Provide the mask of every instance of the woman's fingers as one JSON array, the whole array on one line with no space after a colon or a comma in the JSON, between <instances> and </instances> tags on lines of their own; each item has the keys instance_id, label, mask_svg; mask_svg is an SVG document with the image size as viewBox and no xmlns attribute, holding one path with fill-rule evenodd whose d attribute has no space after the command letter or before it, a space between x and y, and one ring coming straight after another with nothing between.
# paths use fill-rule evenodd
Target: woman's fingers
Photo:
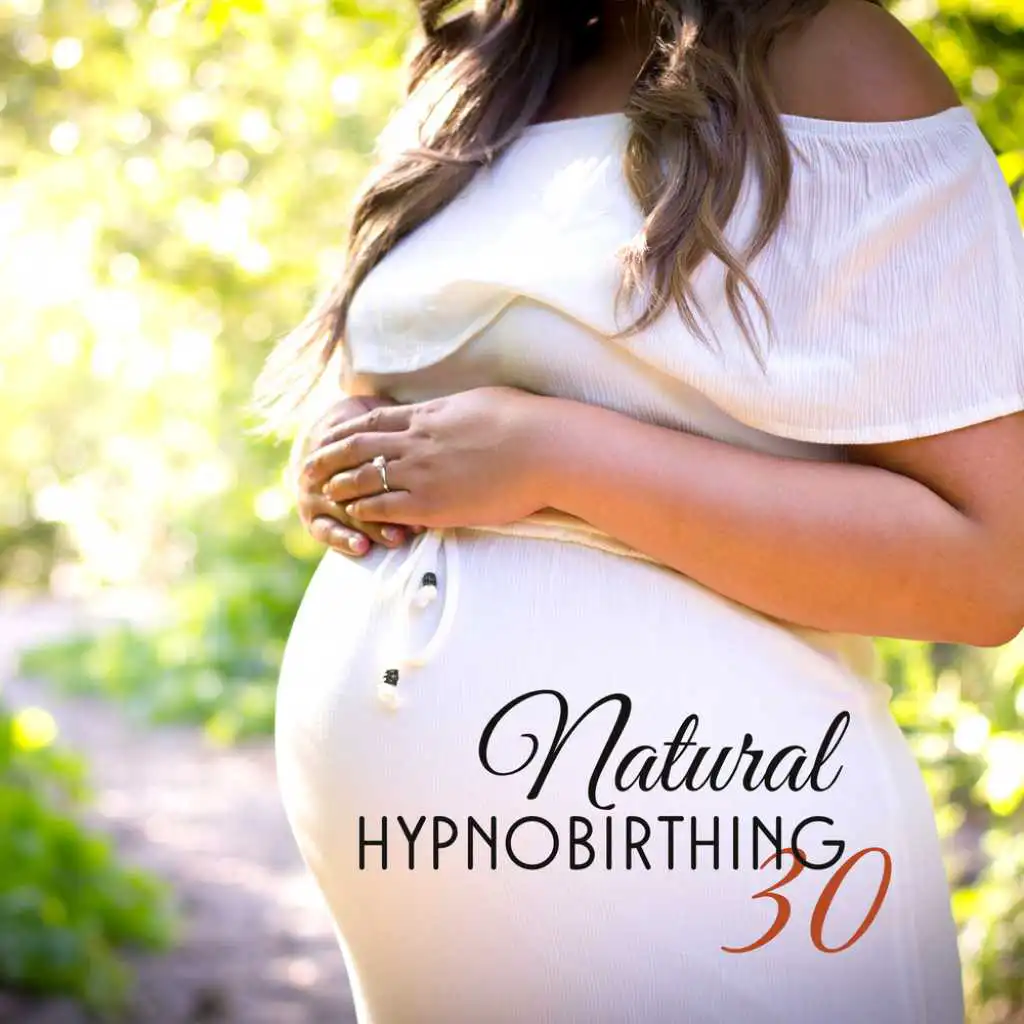
<instances>
[{"instance_id":1,"label":"woman's fingers","mask_svg":"<svg viewBox=\"0 0 1024 1024\"><path fill-rule=\"evenodd\" d=\"M358 556L365 554L375 543L395 548L410 538L411 532L401 525L387 522L371 523L354 522L337 501L347 501L378 493L382 490L383 477L371 461L379 454L388 459L388 484L394 486L392 467L397 462L401 449L399 434L409 422L410 410L387 398L349 399L339 403L320 420L314 431L317 447L305 460L299 482L300 518L315 540L341 553Z\"/></svg>"},{"instance_id":2,"label":"woman's fingers","mask_svg":"<svg viewBox=\"0 0 1024 1024\"><path fill-rule=\"evenodd\" d=\"M321 447L309 456L304 463L301 476L301 486L318 491L332 477L343 471L355 469L372 461L377 455L382 455L391 463L400 457L406 444L406 435L395 432L355 434ZM380 472L373 469L380 483Z\"/></svg>"},{"instance_id":3,"label":"woman's fingers","mask_svg":"<svg viewBox=\"0 0 1024 1024\"><path fill-rule=\"evenodd\" d=\"M318 516L312 520L309 526L310 535L318 542L343 554L362 556L370 549L371 543L366 535L358 531L346 527L327 516Z\"/></svg>"},{"instance_id":4,"label":"woman's fingers","mask_svg":"<svg viewBox=\"0 0 1024 1024\"><path fill-rule=\"evenodd\" d=\"M355 434L382 432L394 432L404 430L408 426L411 412L408 406L393 404L382 404L345 419L337 420L323 431L320 441L321 446L333 444Z\"/></svg>"},{"instance_id":5,"label":"woman's fingers","mask_svg":"<svg viewBox=\"0 0 1024 1024\"><path fill-rule=\"evenodd\" d=\"M376 407L398 405L394 400L383 396L356 396L340 400L330 407L317 421L311 431L311 436L316 436L320 444L336 428L366 414Z\"/></svg>"},{"instance_id":6,"label":"woman's fingers","mask_svg":"<svg viewBox=\"0 0 1024 1024\"><path fill-rule=\"evenodd\" d=\"M359 523L358 527L372 542L382 544L387 547L394 547L399 546L407 540L406 528L400 525L391 524Z\"/></svg>"},{"instance_id":7,"label":"woman's fingers","mask_svg":"<svg viewBox=\"0 0 1024 1024\"><path fill-rule=\"evenodd\" d=\"M408 539L405 528L399 525L383 523L356 523L346 515L342 507L323 497L311 497L300 504L300 515L311 535L315 540L344 554L361 556L366 553L375 542L388 547L397 547Z\"/></svg>"},{"instance_id":8,"label":"woman's fingers","mask_svg":"<svg viewBox=\"0 0 1024 1024\"><path fill-rule=\"evenodd\" d=\"M408 491L393 490L389 492L375 494L368 497L359 498L345 506L345 514L367 528L373 523L404 524L408 530L412 524L423 526L427 511Z\"/></svg>"},{"instance_id":9,"label":"woman's fingers","mask_svg":"<svg viewBox=\"0 0 1024 1024\"><path fill-rule=\"evenodd\" d=\"M367 475L365 467L361 467L354 470L344 471L330 478L323 488L323 494L332 501L341 502L379 490L381 481L379 472L371 464L370 469L377 478L375 487L371 486L366 479Z\"/></svg>"},{"instance_id":10,"label":"woman's fingers","mask_svg":"<svg viewBox=\"0 0 1024 1024\"><path fill-rule=\"evenodd\" d=\"M340 505L355 499L380 493L384 490L382 472L371 462L367 462L353 469L345 470L334 475L323 485L322 492L324 496ZM402 490L402 460L396 459L387 461L386 472L389 491Z\"/></svg>"}]
</instances>

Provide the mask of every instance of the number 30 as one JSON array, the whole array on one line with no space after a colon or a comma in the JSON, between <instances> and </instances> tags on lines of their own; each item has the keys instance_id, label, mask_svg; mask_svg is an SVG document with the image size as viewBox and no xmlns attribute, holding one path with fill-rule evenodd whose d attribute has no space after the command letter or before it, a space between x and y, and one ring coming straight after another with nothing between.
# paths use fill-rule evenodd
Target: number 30
<instances>
[{"instance_id":1,"label":"number 30","mask_svg":"<svg viewBox=\"0 0 1024 1024\"><path fill-rule=\"evenodd\" d=\"M848 858L835 872L823 889L811 916L810 933L813 944L822 953L838 953L851 947L867 932L881 908L889 888L892 874L892 862L890 854L883 848L873 847L864 849ZM880 854L883 860L883 874L876 896L861 925L847 942L837 947L830 947L825 944L822 934L826 918L841 885L856 863L872 852ZM777 937L790 920L792 909L789 900L777 891L795 879L804 869L806 857L801 850L799 859L791 848L780 852L793 856L793 866L785 876L773 885L755 894L751 899L768 898L775 901L777 909L776 917L769 929L756 942L744 947L721 947L723 951L730 953L747 953L766 945ZM777 857L774 853L759 867L764 868Z\"/></svg>"}]
</instances>

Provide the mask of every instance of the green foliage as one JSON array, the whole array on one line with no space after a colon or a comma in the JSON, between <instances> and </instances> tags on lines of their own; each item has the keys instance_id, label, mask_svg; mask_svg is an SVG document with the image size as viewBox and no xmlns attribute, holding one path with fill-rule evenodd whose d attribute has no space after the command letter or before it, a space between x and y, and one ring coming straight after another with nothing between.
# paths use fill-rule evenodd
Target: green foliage
<instances>
[{"instance_id":1,"label":"green foliage","mask_svg":"<svg viewBox=\"0 0 1024 1024\"><path fill-rule=\"evenodd\" d=\"M311 575L310 561L282 556L282 536L268 528L251 527L247 533L206 531L196 561L198 571L175 587L173 625L151 634L125 627L71 639L24 654L20 668L27 675L45 677L72 691L101 693L121 700L152 722L189 721L204 724L213 738L224 743L272 730L276 680L285 641L297 607Z\"/></svg>"},{"instance_id":2,"label":"green foliage","mask_svg":"<svg viewBox=\"0 0 1024 1024\"><path fill-rule=\"evenodd\" d=\"M887 641L879 642L886 678L894 690L893 712L916 753L935 803L940 827L949 837L962 836L966 841L953 847L969 852L974 837L981 834L985 864L981 869L962 856L951 856L949 865L955 888L953 906L961 928L966 987L972 1011L971 1024L1002 1024L1024 1009L1024 816L1024 731L1020 730L1024 706L1024 635L998 651Z\"/></svg>"},{"instance_id":3,"label":"green foliage","mask_svg":"<svg viewBox=\"0 0 1024 1024\"><path fill-rule=\"evenodd\" d=\"M0 0L0 218L7 244L0 250L0 435L0 576L11 585L141 582L173 585L175 621L152 635L119 630L30 654L25 669L118 697L151 718L200 721L224 741L271 728L274 678L284 638L318 552L297 526L281 473L284 451L252 436L246 408L250 386L273 340L300 320L316 291L338 274L349 196L367 164L374 137L399 88L396 73L412 21L412 0L193 0L183 5L130 0ZM1022 654L1018 644L996 653L887 642L881 646L896 693L894 708L924 768L944 832L982 835L987 860L981 868L958 855L951 860L974 1024L1003 1024L1024 1010L1024 907L1022 903ZM977 115L1011 182L1024 180L1024 8L1018 0L902 0L891 5L931 49ZM0 955L27 957L65 927L58 922ZM48 810L22 829L25 845L51 843ZM57 762L37 753L29 790L50 786ZM67 884L50 877L38 882L37 908L51 891L68 907ZM57 938L37 969L59 972L68 940ZM100 978L112 960L92 950ZM9 874L0 858L0 893Z\"/></svg>"},{"instance_id":4,"label":"green foliage","mask_svg":"<svg viewBox=\"0 0 1024 1024\"><path fill-rule=\"evenodd\" d=\"M34 992L72 995L94 1010L113 1011L123 1006L131 979L121 957L126 948L163 949L173 940L173 923L164 887L143 873L118 865L109 840L84 828L77 816L87 793L81 763L50 745L56 730L51 717L40 709L26 709L14 717L0 709L0 912L0 986Z\"/></svg>"}]
</instances>

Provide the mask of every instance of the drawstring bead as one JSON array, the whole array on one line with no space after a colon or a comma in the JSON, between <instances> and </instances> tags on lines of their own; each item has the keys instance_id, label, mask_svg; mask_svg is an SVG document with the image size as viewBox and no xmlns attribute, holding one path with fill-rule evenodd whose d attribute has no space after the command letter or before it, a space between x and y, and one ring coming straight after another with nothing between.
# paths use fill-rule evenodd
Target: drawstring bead
<instances>
[{"instance_id":1,"label":"drawstring bead","mask_svg":"<svg viewBox=\"0 0 1024 1024\"><path fill-rule=\"evenodd\" d=\"M382 702L391 707L397 707L399 700L397 689L399 680L399 670L395 668L390 668L385 671L383 679L379 682L377 688L378 696Z\"/></svg>"},{"instance_id":2,"label":"drawstring bead","mask_svg":"<svg viewBox=\"0 0 1024 1024\"><path fill-rule=\"evenodd\" d=\"M423 608L430 604L436 597L438 592L436 574L432 572L425 572L422 577L420 586L412 600L415 607L419 608Z\"/></svg>"}]
</instances>

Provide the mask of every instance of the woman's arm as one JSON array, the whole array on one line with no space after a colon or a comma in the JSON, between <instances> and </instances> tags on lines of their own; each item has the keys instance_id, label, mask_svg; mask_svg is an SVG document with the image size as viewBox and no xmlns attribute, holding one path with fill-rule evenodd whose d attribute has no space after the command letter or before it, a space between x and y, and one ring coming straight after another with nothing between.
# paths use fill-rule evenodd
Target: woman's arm
<instances>
[{"instance_id":1,"label":"woman's arm","mask_svg":"<svg viewBox=\"0 0 1024 1024\"><path fill-rule=\"evenodd\" d=\"M1024 627L1024 412L925 439L851 448L854 462L832 463L768 455L637 420L607 408L500 387L475 389L412 405L382 407L338 425L303 469L304 487L325 493L362 521L447 527L509 522L546 507L565 511L732 599L777 618L824 630L995 646L1008 641ZM387 457L392 491L380 494L380 477L371 461L377 453Z\"/></svg>"},{"instance_id":2,"label":"woman's arm","mask_svg":"<svg viewBox=\"0 0 1024 1024\"><path fill-rule=\"evenodd\" d=\"M930 438L850 449L856 464L828 464L773 457L639 423L602 410L564 403L549 405L543 451L550 503L586 520L728 596L776 617L827 630L993 645L1007 641L1024 628L1024 416L1019 415ZM854 0L835 0L806 28L776 45L771 75L782 107L805 116L857 121L901 121L932 115L959 102L949 80L907 29L881 8Z\"/></svg>"},{"instance_id":3,"label":"woman's arm","mask_svg":"<svg viewBox=\"0 0 1024 1024\"><path fill-rule=\"evenodd\" d=\"M826 630L993 646L1007 642L1024 628L1024 413L934 437L852 449L856 464L825 463L772 456L641 422L606 409L550 397L537 406L533 447L539 460L539 497L547 504L578 517L724 595L779 619Z\"/></svg>"},{"instance_id":4,"label":"woman's arm","mask_svg":"<svg viewBox=\"0 0 1024 1024\"><path fill-rule=\"evenodd\" d=\"M828 630L993 645L1008 641L1024 628L1024 415L1013 416L939 436L850 449L855 464L830 464L774 457L640 423L597 408L555 401L542 416L549 421L538 449L547 468L545 492L550 502L671 565L721 593L778 618ZM949 80L910 33L883 9L854 0L835 0L805 30L777 44L771 78L781 105L805 116L857 121L895 121L926 117L959 102Z\"/></svg>"}]
</instances>

